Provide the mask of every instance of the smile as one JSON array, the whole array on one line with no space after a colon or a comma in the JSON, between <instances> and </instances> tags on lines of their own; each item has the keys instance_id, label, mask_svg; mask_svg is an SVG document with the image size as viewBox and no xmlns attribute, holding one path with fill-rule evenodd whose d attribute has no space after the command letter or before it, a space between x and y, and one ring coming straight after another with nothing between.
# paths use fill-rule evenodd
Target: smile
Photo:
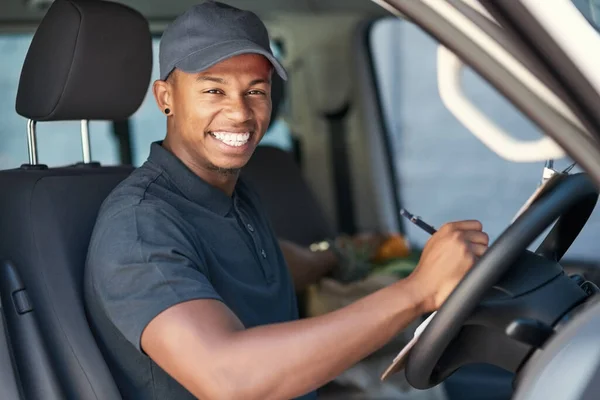
<instances>
[{"instance_id":1,"label":"smile","mask_svg":"<svg viewBox=\"0 0 600 400\"><path fill-rule=\"evenodd\" d=\"M221 131L218 132L210 132L211 136L224 143L229 146L235 147L239 147L245 145L248 141L250 137L250 132L238 133L229 132Z\"/></svg>"}]
</instances>

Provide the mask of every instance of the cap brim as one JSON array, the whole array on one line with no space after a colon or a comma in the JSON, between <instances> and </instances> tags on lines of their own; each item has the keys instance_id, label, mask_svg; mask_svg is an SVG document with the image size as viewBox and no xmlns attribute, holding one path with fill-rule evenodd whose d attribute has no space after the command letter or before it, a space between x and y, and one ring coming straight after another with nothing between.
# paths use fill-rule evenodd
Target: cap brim
<instances>
[{"instance_id":1,"label":"cap brim","mask_svg":"<svg viewBox=\"0 0 600 400\"><path fill-rule=\"evenodd\" d=\"M195 73L203 71L226 59L239 55L246 54L258 54L262 55L268 59L278 74L283 80L287 80L287 75L286 71L279 61L268 51L261 46L249 40L237 40L217 44L198 51L175 63L174 67L189 73Z\"/></svg>"}]
</instances>

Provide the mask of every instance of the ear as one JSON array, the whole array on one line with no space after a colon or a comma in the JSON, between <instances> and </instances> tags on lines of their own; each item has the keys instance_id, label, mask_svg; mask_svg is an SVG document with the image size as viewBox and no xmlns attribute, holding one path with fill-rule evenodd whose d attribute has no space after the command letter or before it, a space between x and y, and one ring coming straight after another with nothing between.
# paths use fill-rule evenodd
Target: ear
<instances>
[{"instance_id":1,"label":"ear","mask_svg":"<svg viewBox=\"0 0 600 400\"><path fill-rule=\"evenodd\" d=\"M165 114L165 110L169 109L168 115L172 115L175 111L173 107L174 105L172 101L172 93L173 87L169 81L156 80L153 84L153 93L157 104L161 112Z\"/></svg>"}]
</instances>

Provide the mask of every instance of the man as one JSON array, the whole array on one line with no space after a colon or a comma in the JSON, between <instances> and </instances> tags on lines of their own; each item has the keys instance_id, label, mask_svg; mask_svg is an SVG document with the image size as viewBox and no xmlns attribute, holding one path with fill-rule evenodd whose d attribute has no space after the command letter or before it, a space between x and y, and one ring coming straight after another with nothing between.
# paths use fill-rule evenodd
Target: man
<instances>
[{"instance_id":1,"label":"man","mask_svg":"<svg viewBox=\"0 0 600 400\"><path fill-rule=\"evenodd\" d=\"M254 14L213 2L206 2L189 9L166 29L160 45L160 79L153 84L154 99L167 117L167 135L162 143L153 143L148 161L114 190L102 206L91 242L85 276L85 297L91 324L125 399L265 399L316 398L314 390L377 349L422 314L437 309L475 261L487 249L488 239L478 221L463 221L445 225L428 241L418 266L410 277L328 315L298 320L293 284L287 263L292 271L313 255L295 248L285 259L254 192L238 176L267 128L271 111L270 84L272 72L285 78L285 71L270 52L267 30Z\"/></svg>"}]
</instances>

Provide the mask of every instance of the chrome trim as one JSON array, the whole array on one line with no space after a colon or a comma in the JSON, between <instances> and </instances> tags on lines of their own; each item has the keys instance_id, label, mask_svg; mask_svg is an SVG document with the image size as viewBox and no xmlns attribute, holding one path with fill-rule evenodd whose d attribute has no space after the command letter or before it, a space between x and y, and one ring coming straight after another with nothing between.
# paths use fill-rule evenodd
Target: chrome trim
<instances>
[{"instance_id":1,"label":"chrome trim","mask_svg":"<svg viewBox=\"0 0 600 400\"><path fill-rule=\"evenodd\" d=\"M36 121L28 118L27 125L27 140L29 160L29 165L37 165L38 163L37 141L36 132Z\"/></svg>"},{"instance_id":2,"label":"chrome trim","mask_svg":"<svg viewBox=\"0 0 600 400\"><path fill-rule=\"evenodd\" d=\"M83 162L87 164L91 162L91 149L89 131L89 120L81 120L81 132L82 146Z\"/></svg>"}]
</instances>

